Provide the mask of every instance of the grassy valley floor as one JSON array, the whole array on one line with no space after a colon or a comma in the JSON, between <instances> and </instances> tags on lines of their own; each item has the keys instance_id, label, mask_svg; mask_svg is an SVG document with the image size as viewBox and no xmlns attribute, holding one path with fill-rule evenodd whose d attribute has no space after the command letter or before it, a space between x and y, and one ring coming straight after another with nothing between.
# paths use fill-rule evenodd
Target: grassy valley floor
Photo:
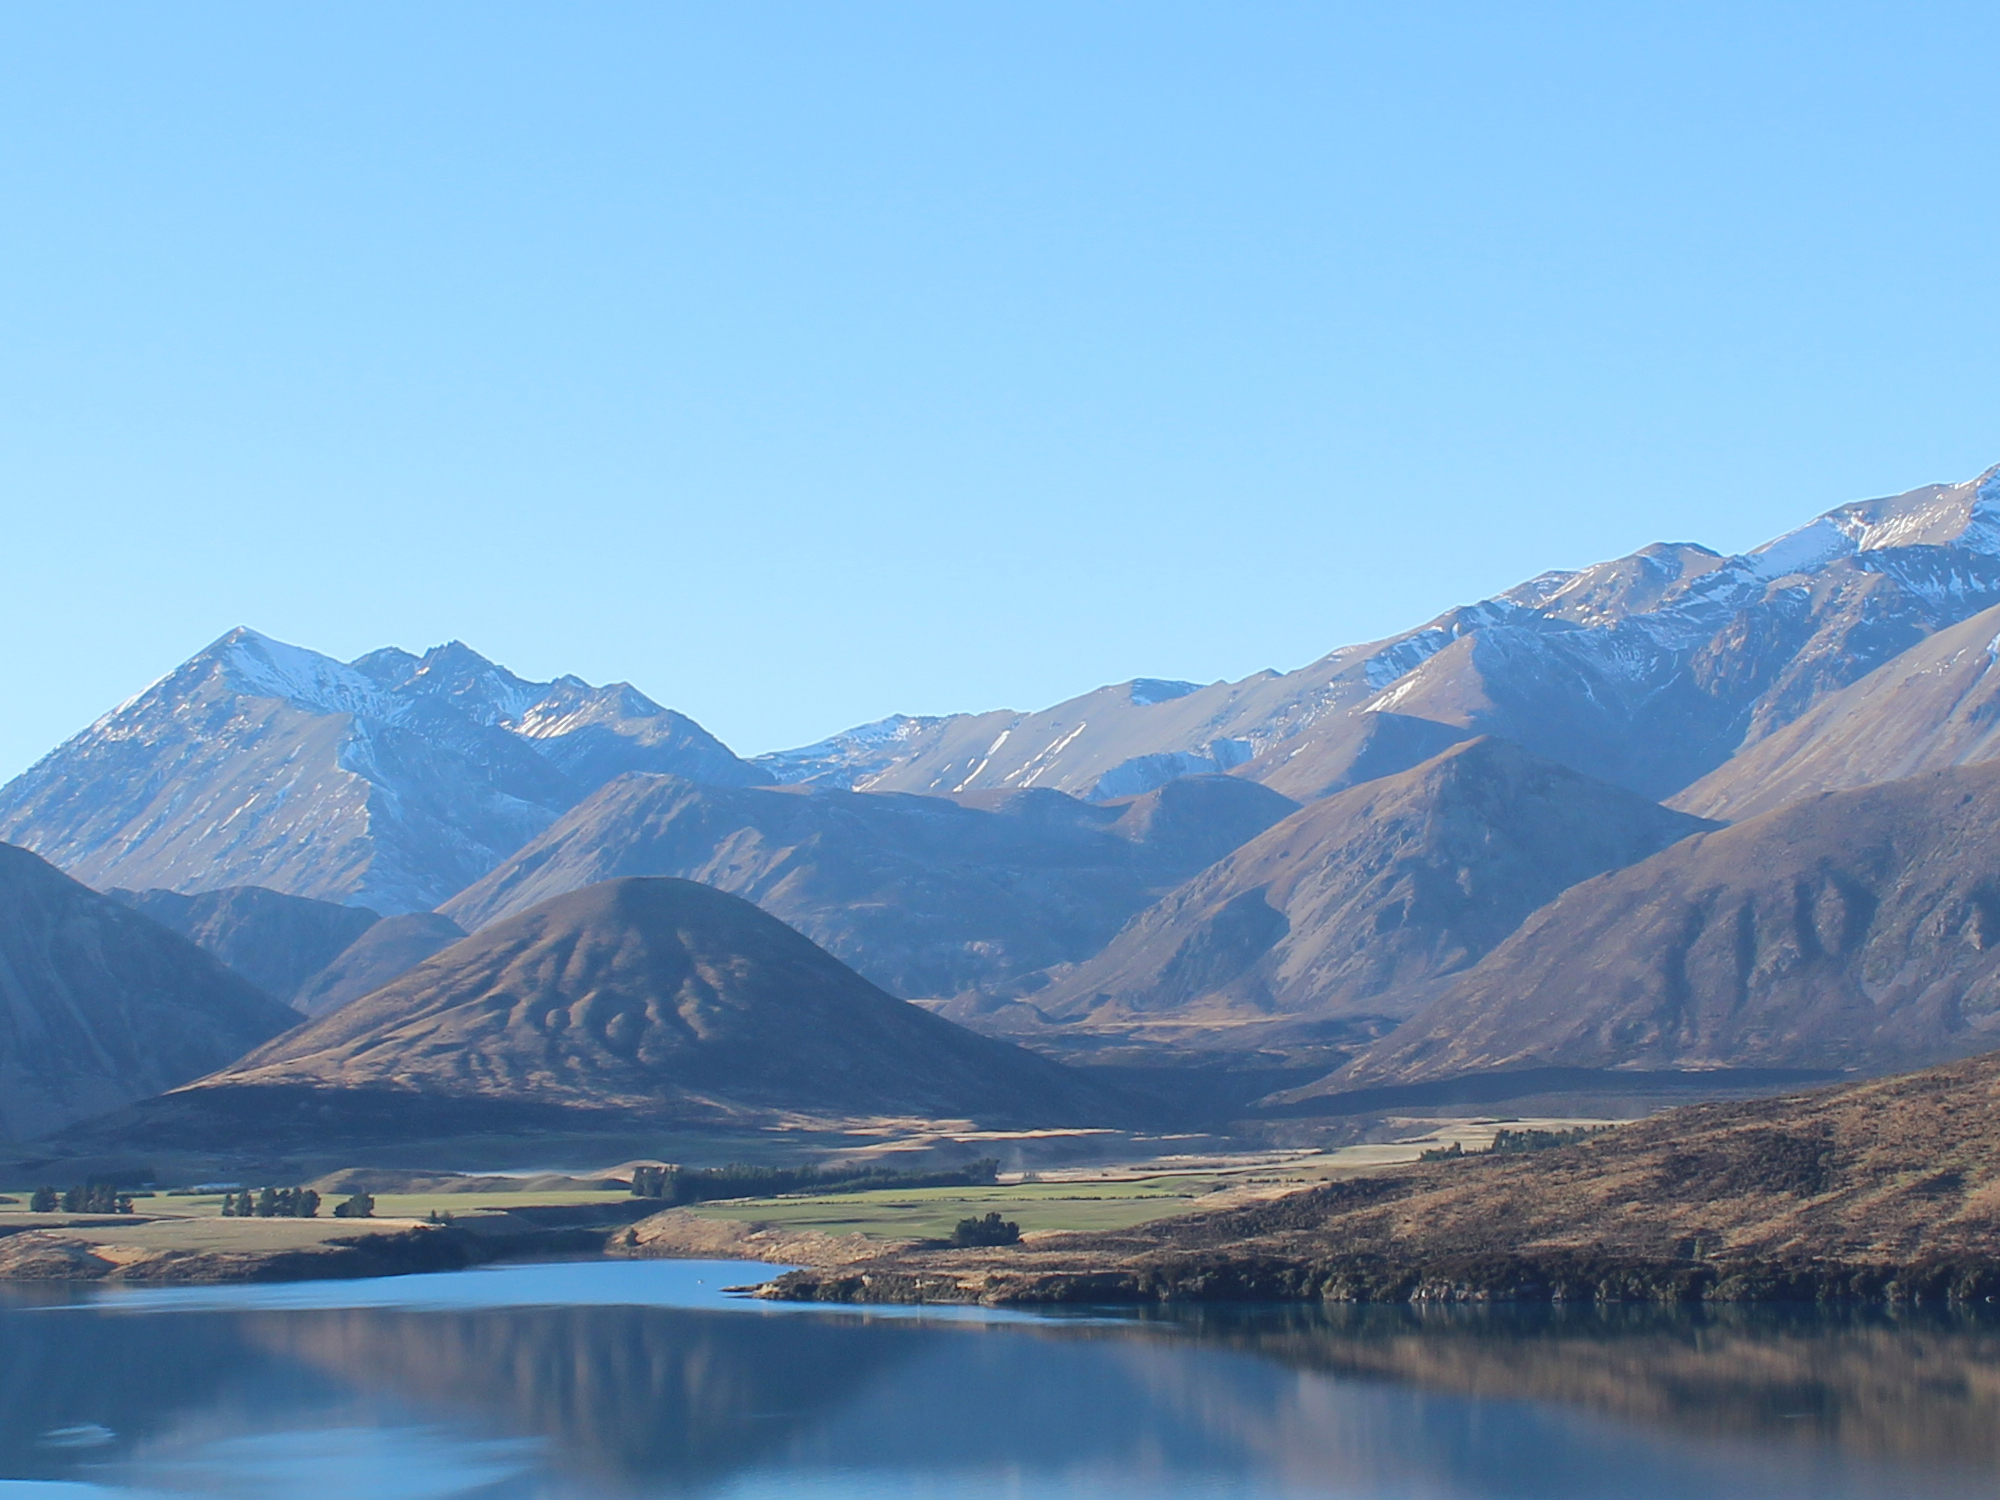
<instances>
[{"instance_id":1,"label":"grassy valley floor","mask_svg":"<svg viewBox=\"0 0 2000 1500\"><path fill-rule=\"evenodd\" d=\"M635 1197L614 1177L630 1165L579 1175L472 1176L377 1169L341 1170L314 1180L324 1203L312 1219L223 1217L223 1192L142 1194L132 1215L32 1213L18 1188L0 1208L0 1281L243 1281L374 1275L471 1265L513 1255L594 1254L655 1256L728 1254L783 1262L842 1263L948 1236L959 1219L997 1212L1033 1237L1066 1232L1119 1231L1204 1209L1240 1207L1415 1160L1422 1151L1454 1144L1481 1150L1499 1129L1570 1122L1402 1121L1405 1140L1330 1151L1177 1154L1008 1175L990 1186L805 1193L722 1201L663 1211L655 1201ZM373 1218L333 1218L332 1206L359 1188L374 1196Z\"/></svg>"}]
</instances>

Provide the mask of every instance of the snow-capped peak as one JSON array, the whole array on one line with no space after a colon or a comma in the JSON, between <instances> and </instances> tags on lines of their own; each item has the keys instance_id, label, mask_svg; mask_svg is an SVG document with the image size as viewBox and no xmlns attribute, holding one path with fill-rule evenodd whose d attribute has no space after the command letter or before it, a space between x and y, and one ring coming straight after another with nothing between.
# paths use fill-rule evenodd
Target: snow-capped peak
<instances>
[{"instance_id":1,"label":"snow-capped peak","mask_svg":"<svg viewBox=\"0 0 2000 1500\"><path fill-rule=\"evenodd\" d=\"M201 654L214 659L231 685L252 696L279 698L302 708L321 713L373 713L381 710L381 692L375 683L354 668L331 657L272 639L246 627L237 627Z\"/></svg>"}]
</instances>

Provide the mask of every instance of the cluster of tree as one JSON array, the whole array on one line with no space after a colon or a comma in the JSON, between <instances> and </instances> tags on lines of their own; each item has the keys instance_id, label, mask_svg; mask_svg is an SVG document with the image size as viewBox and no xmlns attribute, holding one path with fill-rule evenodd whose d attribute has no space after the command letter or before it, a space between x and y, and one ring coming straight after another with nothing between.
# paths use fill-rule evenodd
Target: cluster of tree
<instances>
[{"instance_id":1,"label":"cluster of tree","mask_svg":"<svg viewBox=\"0 0 2000 1500\"><path fill-rule=\"evenodd\" d=\"M775 1167L733 1164L717 1168L685 1168L677 1166L644 1166L634 1169L631 1190L634 1196L661 1199L667 1206L720 1199L785 1194L847 1193L878 1189L904 1189L993 1185L997 1177L999 1160L987 1157L960 1168L931 1171L900 1171L874 1166L838 1167Z\"/></svg>"},{"instance_id":2,"label":"cluster of tree","mask_svg":"<svg viewBox=\"0 0 2000 1500\"><path fill-rule=\"evenodd\" d=\"M358 1191L336 1205L332 1211L335 1218L372 1218L376 1207L374 1198L364 1191Z\"/></svg>"},{"instance_id":3,"label":"cluster of tree","mask_svg":"<svg viewBox=\"0 0 2000 1500\"><path fill-rule=\"evenodd\" d=\"M311 1218L317 1215L321 1202L320 1195L312 1189L299 1187L278 1188L266 1187L254 1194L247 1188L240 1193L225 1193L220 1213L226 1217L261 1217Z\"/></svg>"},{"instance_id":4,"label":"cluster of tree","mask_svg":"<svg viewBox=\"0 0 2000 1500\"><path fill-rule=\"evenodd\" d=\"M1491 1150L1500 1154L1513 1154L1534 1152L1579 1143L1610 1128L1606 1126L1580 1126L1568 1129L1549 1130L1534 1128L1519 1131L1502 1128L1497 1132Z\"/></svg>"},{"instance_id":5,"label":"cluster of tree","mask_svg":"<svg viewBox=\"0 0 2000 1500\"><path fill-rule=\"evenodd\" d=\"M90 1182L59 1193L52 1185L36 1188L30 1199L30 1210L39 1213L49 1212L129 1214L134 1211L134 1197L111 1182Z\"/></svg>"},{"instance_id":6,"label":"cluster of tree","mask_svg":"<svg viewBox=\"0 0 2000 1500\"><path fill-rule=\"evenodd\" d=\"M958 1221L949 1242L955 1247L991 1247L1018 1244L1022 1235L1018 1222L1004 1220L997 1211L988 1213L982 1218L968 1218Z\"/></svg>"},{"instance_id":7,"label":"cluster of tree","mask_svg":"<svg viewBox=\"0 0 2000 1500\"><path fill-rule=\"evenodd\" d=\"M1489 1151L1484 1153L1466 1153L1459 1142L1454 1141L1449 1147L1422 1150L1419 1160L1425 1162L1455 1160L1470 1154L1525 1154L1579 1143L1612 1127L1606 1126L1581 1126L1575 1128L1550 1130L1535 1128L1512 1130L1503 1127L1496 1134Z\"/></svg>"}]
</instances>

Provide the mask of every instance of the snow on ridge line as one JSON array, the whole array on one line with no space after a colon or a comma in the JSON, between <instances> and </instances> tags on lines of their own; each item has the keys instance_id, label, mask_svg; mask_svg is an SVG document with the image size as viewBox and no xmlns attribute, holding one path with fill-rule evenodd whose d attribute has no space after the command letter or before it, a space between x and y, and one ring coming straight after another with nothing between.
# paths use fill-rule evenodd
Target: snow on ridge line
<instances>
[{"instance_id":1,"label":"snow on ridge line","mask_svg":"<svg viewBox=\"0 0 2000 1500\"><path fill-rule=\"evenodd\" d=\"M329 656L280 642L242 626L225 638L217 658L233 685L254 695L283 699L301 707L328 713L362 713L380 717L390 708L379 687L359 671Z\"/></svg>"}]
</instances>

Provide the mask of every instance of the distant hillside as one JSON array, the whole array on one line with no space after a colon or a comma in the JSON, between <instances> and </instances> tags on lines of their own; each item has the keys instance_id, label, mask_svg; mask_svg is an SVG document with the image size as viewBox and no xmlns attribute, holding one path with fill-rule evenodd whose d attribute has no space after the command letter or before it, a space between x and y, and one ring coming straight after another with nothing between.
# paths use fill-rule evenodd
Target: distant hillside
<instances>
[{"instance_id":1,"label":"distant hillside","mask_svg":"<svg viewBox=\"0 0 2000 1500\"><path fill-rule=\"evenodd\" d=\"M571 676L548 683L526 683L455 642L418 657L389 648L345 664L239 628L0 787L0 838L29 847L92 886L196 892L248 885L393 913L430 908L477 878L600 784L628 770L668 771L710 781L745 783L764 779L698 726L622 684L597 689Z\"/></svg>"},{"instance_id":2,"label":"distant hillside","mask_svg":"<svg viewBox=\"0 0 2000 1500\"><path fill-rule=\"evenodd\" d=\"M2000 673L1994 670L2000 639L2000 607L1995 607L1921 641L1845 689L1819 702L1807 714L1742 752L1674 797L1673 804L1703 815L1740 821L1816 793L1837 791L2000 756Z\"/></svg>"},{"instance_id":3,"label":"distant hillside","mask_svg":"<svg viewBox=\"0 0 2000 1500\"><path fill-rule=\"evenodd\" d=\"M289 998L295 1008L311 1017L322 1016L386 984L467 935L456 923L438 913L420 912L389 917L368 927L358 938L299 986Z\"/></svg>"},{"instance_id":4,"label":"distant hillside","mask_svg":"<svg viewBox=\"0 0 2000 1500\"><path fill-rule=\"evenodd\" d=\"M1298 670L1205 685L1148 679L1107 687L1043 710L884 721L759 761L775 779L936 794L1031 785L1089 796L1129 794L1183 773L1218 771L1261 777L1294 797L1347 784L1357 716L1384 710L1468 734L1492 733L1591 776L1658 798L1669 796L1933 632L2000 603L2000 469L1974 479L1841 506L1750 553L1728 558L1691 543L1664 543L1579 571L1553 572L1384 640L1341 648Z\"/></svg>"},{"instance_id":5,"label":"distant hillside","mask_svg":"<svg viewBox=\"0 0 2000 1500\"><path fill-rule=\"evenodd\" d=\"M443 950L405 975L191 1086L130 1114L125 1139L209 1140L253 1127L382 1133L420 1115L432 1130L455 1119L480 1129L512 1109L542 1125L563 1116L629 1126L635 1118L711 1124L789 1118L924 1117L1019 1125L1085 1125L1115 1121L1125 1108L1077 1074L1010 1045L976 1035L882 992L796 932L745 901L694 882L624 878L558 897Z\"/></svg>"},{"instance_id":6,"label":"distant hillside","mask_svg":"<svg viewBox=\"0 0 2000 1500\"><path fill-rule=\"evenodd\" d=\"M1688 835L1714 827L1495 740L1483 737L1454 747L1414 768L1309 803L1135 917L1103 952L1029 997L1036 1009L1060 1020L1104 1023L1137 1019L1229 1022L1263 1018L1407 1014L1416 983L1467 967L1494 947L1537 908L1577 881L1637 862Z\"/></svg>"},{"instance_id":7,"label":"distant hillside","mask_svg":"<svg viewBox=\"0 0 2000 1500\"><path fill-rule=\"evenodd\" d=\"M370 909L287 895L257 887L231 887L190 896L167 890L130 891L113 888L105 894L189 939L276 999L290 1003L305 984L381 919Z\"/></svg>"},{"instance_id":8,"label":"distant hillside","mask_svg":"<svg viewBox=\"0 0 2000 1500\"><path fill-rule=\"evenodd\" d=\"M1156 1222L1116 1234L1043 1236L1014 1251L908 1253L785 1279L780 1289L829 1300L1048 1301L1196 1298L1563 1302L1719 1299L1828 1300L1953 1295L1981 1306L2000 1286L2000 1058L1989 1056L1913 1074L1788 1098L1675 1109L1572 1146L1391 1169L1240 1210Z\"/></svg>"},{"instance_id":9,"label":"distant hillside","mask_svg":"<svg viewBox=\"0 0 2000 1500\"><path fill-rule=\"evenodd\" d=\"M192 943L150 919L77 883L27 851L0 844L0 1136L15 1140L36 1136L187 1082L233 1060L296 1023L299 1017Z\"/></svg>"},{"instance_id":10,"label":"distant hillside","mask_svg":"<svg viewBox=\"0 0 2000 1500\"><path fill-rule=\"evenodd\" d=\"M1984 763L1812 798L1670 847L1644 862L1573 887L1541 910L1474 968L1448 983L1424 1009L1319 1087L1326 1091L1548 1065L1639 1068L1767 1067L1850 1068L1878 1072L1986 1050L2000 1037L2000 763Z\"/></svg>"},{"instance_id":11,"label":"distant hillside","mask_svg":"<svg viewBox=\"0 0 2000 1500\"><path fill-rule=\"evenodd\" d=\"M889 991L910 998L948 996L979 987L1000 987L1036 970L1093 953L1148 902L1291 812L1296 804L1258 785L1224 777L1190 778L1127 801L1097 806L1051 791L977 793L954 799L843 791L828 787L718 788L663 776L629 776L606 787L442 909L471 930L568 891L618 876L661 875L692 879L744 897L791 924Z\"/></svg>"}]
</instances>

